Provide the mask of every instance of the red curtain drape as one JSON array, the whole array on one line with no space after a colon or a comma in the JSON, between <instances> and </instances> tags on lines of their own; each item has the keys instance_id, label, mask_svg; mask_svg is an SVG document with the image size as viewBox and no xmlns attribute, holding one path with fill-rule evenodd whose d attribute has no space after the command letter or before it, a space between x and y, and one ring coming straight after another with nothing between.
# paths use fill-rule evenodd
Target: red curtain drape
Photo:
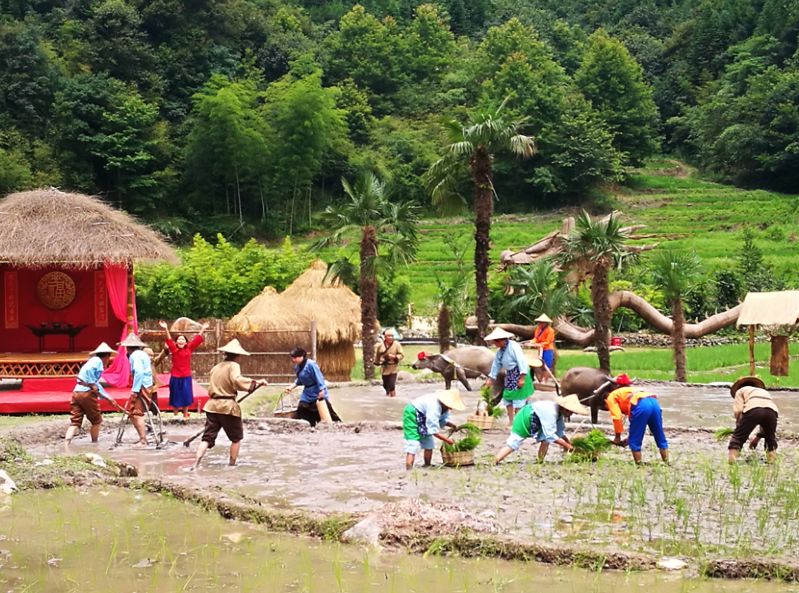
<instances>
[{"instance_id":1,"label":"red curtain drape","mask_svg":"<svg viewBox=\"0 0 799 593\"><path fill-rule=\"evenodd\" d=\"M125 339L128 332L127 319L128 297L129 292L128 281L128 269L126 265L120 264L112 264L106 263L104 268L107 291L110 305L115 317L124 323L120 341ZM126 387L130 385L130 367L125 348L119 347L115 358L111 365L104 371L103 378L111 385L117 387ZM133 330L135 334L138 330L135 305L134 300L133 315Z\"/></svg>"}]
</instances>

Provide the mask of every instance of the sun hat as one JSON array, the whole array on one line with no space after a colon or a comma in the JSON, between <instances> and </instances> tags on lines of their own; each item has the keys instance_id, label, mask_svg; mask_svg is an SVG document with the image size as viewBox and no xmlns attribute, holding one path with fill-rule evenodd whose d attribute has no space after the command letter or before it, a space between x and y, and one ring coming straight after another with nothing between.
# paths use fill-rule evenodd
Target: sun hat
<instances>
[{"instance_id":1,"label":"sun hat","mask_svg":"<svg viewBox=\"0 0 799 593\"><path fill-rule=\"evenodd\" d=\"M509 339L514 337L514 334L508 332L503 329L499 328L494 328L492 332L491 332L486 336L484 338L485 342L498 340L503 339Z\"/></svg>"},{"instance_id":2,"label":"sun hat","mask_svg":"<svg viewBox=\"0 0 799 593\"><path fill-rule=\"evenodd\" d=\"M90 352L90 355L113 354L117 351L113 349L105 342L102 342L97 348Z\"/></svg>"},{"instance_id":3,"label":"sun hat","mask_svg":"<svg viewBox=\"0 0 799 593\"><path fill-rule=\"evenodd\" d=\"M552 319L547 316L547 315L542 313L542 314L533 321L537 322L552 323Z\"/></svg>"},{"instance_id":4,"label":"sun hat","mask_svg":"<svg viewBox=\"0 0 799 593\"><path fill-rule=\"evenodd\" d=\"M238 339L233 339L223 346L218 348L218 351L232 354L239 355L249 356L251 354L245 350L241 345Z\"/></svg>"},{"instance_id":5,"label":"sun hat","mask_svg":"<svg viewBox=\"0 0 799 593\"><path fill-rule=\"evenodd\" d=\"M762 389L765 389L765 383L759 378L755 376L745 376L738 379L734 382L730 388L731 397L735 397L737 391L741 388L746 386L750 386Z\"/></svg>"},{"instance_id":6,"label":"sun hat","mask_svg":"<svg viewBox=\"0 0 799 593\"><path fill-rule=\"evenodd\" d=\"M616 376L613 380L618 386L623 387L632 385L632 381L626 373L623 373Z\"/></svg>"},{"instance_id":7,"label":"sun hat","mask_svg":"<svg viewBox=\"0 0 799 593\"><path fill-rule=\"evenodd\" d=\"M436 397L442 404L451 409L458 411L463 411L466 407L462 399L458 389L449 389L436 392Z\"/></svg>"},{"instance_id":8,"label":"sun hat","mask_svg":"<svg viewBox=\"0 0 799 593\"><path fill-rule=\"evenodd\" d=\"M142 348L147 346L135 333L129 333L123 341L119 342L118 346L129 347L137 347Z\"/></svg>"},{"instance_id":9,"label":"sun hat","mask_svg":"<svg viewBox=\"0 0 799 593\"><path fill-rule=\"evenodd\" d=\"M590 411L588 407L580 403L579 398L575 393L561 397L561 396L556 397L555 402L561 407L573 413L587 415Z\"/></svg>"}]
</instances>

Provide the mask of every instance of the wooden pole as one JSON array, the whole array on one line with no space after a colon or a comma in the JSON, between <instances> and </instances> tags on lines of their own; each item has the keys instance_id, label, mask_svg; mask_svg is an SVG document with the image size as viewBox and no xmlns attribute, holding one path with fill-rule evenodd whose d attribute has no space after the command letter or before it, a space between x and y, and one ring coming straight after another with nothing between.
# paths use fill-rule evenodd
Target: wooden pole
<instances>
[{"instance_id":1,"label":"wooden pole","mask_svg":"<svg viewBox=\"0 0 799 593\"><path fill-rule=\"evenodd\" d=\"M127 269L128 298L127 299L127 321L128 333L134 333L134 315L135 293L133 270L132 264L130 264Z\"/></svg>"},{"instance_id":2,"label":"wooden pole","mask_svg":"<svg viewBox=\"0 0 799 593\"><path fill-rule=\"evenodd\" d=\"M788 336L772 336L771 341L770 373L774 376L788 376L789 368L789 359Z\"/></svg>"},{"instance_id":3,"label":"wooden pole","mask_svg":"<svg viewBox=\"0 0 799 593\"><path fill-rule=\"evenodd\" d=\"M754 325L749 325L749 375L753 376L755 373L755 362L754 347L755 343L754 332Z\"/></svg>"},{"instance_id":4,"label":"wooden pole","mask_svg":"<svg viewBox=\"0 0 799 593\"><path fill-rule=\"evenodd\" d=\"M310 327L311 353L311 358L316 361L317 358L317 324L316 320L312 320Z\"/></svg>"}]
</instances>

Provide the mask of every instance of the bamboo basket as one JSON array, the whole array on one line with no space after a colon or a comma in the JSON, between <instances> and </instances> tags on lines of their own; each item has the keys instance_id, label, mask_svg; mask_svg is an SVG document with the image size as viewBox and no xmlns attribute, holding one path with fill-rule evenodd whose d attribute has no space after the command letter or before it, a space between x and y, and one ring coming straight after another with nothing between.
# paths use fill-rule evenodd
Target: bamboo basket
<instances>
[{"instance_id":1,"label":"bamboo basket","mask_svg":"<svg viewBox=\"0 0 799 593\"><path fill-rule=\"evenodd\" d=\"M467 423L472 424L481 430L490 430L494 428L494 417L490 416L476 415L470 415L467 419Z\"/></svg>"},{"instance_id":2,"label":"bamboo basket","mask_svg":"<svg viewBox=\"0 0 799 593\"><path fill-rule=\"evenodd\" d=\"M457 467L474 465L474 450L466 451L460 451L452 453L445 452L442 448L441 453L444 466L453 467Z\"/></svg>"}]
</instances>

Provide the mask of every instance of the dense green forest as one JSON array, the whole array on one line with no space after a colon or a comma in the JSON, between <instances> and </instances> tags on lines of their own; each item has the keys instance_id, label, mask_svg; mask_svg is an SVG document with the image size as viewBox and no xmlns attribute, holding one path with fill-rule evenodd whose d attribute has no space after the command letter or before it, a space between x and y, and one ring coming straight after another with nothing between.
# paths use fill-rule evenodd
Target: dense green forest
<instances>
[{"instance_id":1,"label":"dense green forest","mask_svg":"<svg viewBox=\"0 0 799 593\"><path fill-rule=\"evenodd\" d=\"M599 200L608 182L623 178L627 167L661 151L679 155L721 181L795 192L799 167L799 3L776 0L449 0L419 5L409 0L367 0L362 4L317 0L0 0L0 193L46 184L94 193L150 221L177 241L189 241L193 233L277 237L313 227L314 214L342 196L340 179L370 168L386 180L390 194L431 210L423 176L447 143L448 121L466 122L472 113L502 103L510 116L524 118L523 133L536 137L537 155L524 161L497 154L495 183L499 211L529 211Z\"/></svg>"}]
</instances>

